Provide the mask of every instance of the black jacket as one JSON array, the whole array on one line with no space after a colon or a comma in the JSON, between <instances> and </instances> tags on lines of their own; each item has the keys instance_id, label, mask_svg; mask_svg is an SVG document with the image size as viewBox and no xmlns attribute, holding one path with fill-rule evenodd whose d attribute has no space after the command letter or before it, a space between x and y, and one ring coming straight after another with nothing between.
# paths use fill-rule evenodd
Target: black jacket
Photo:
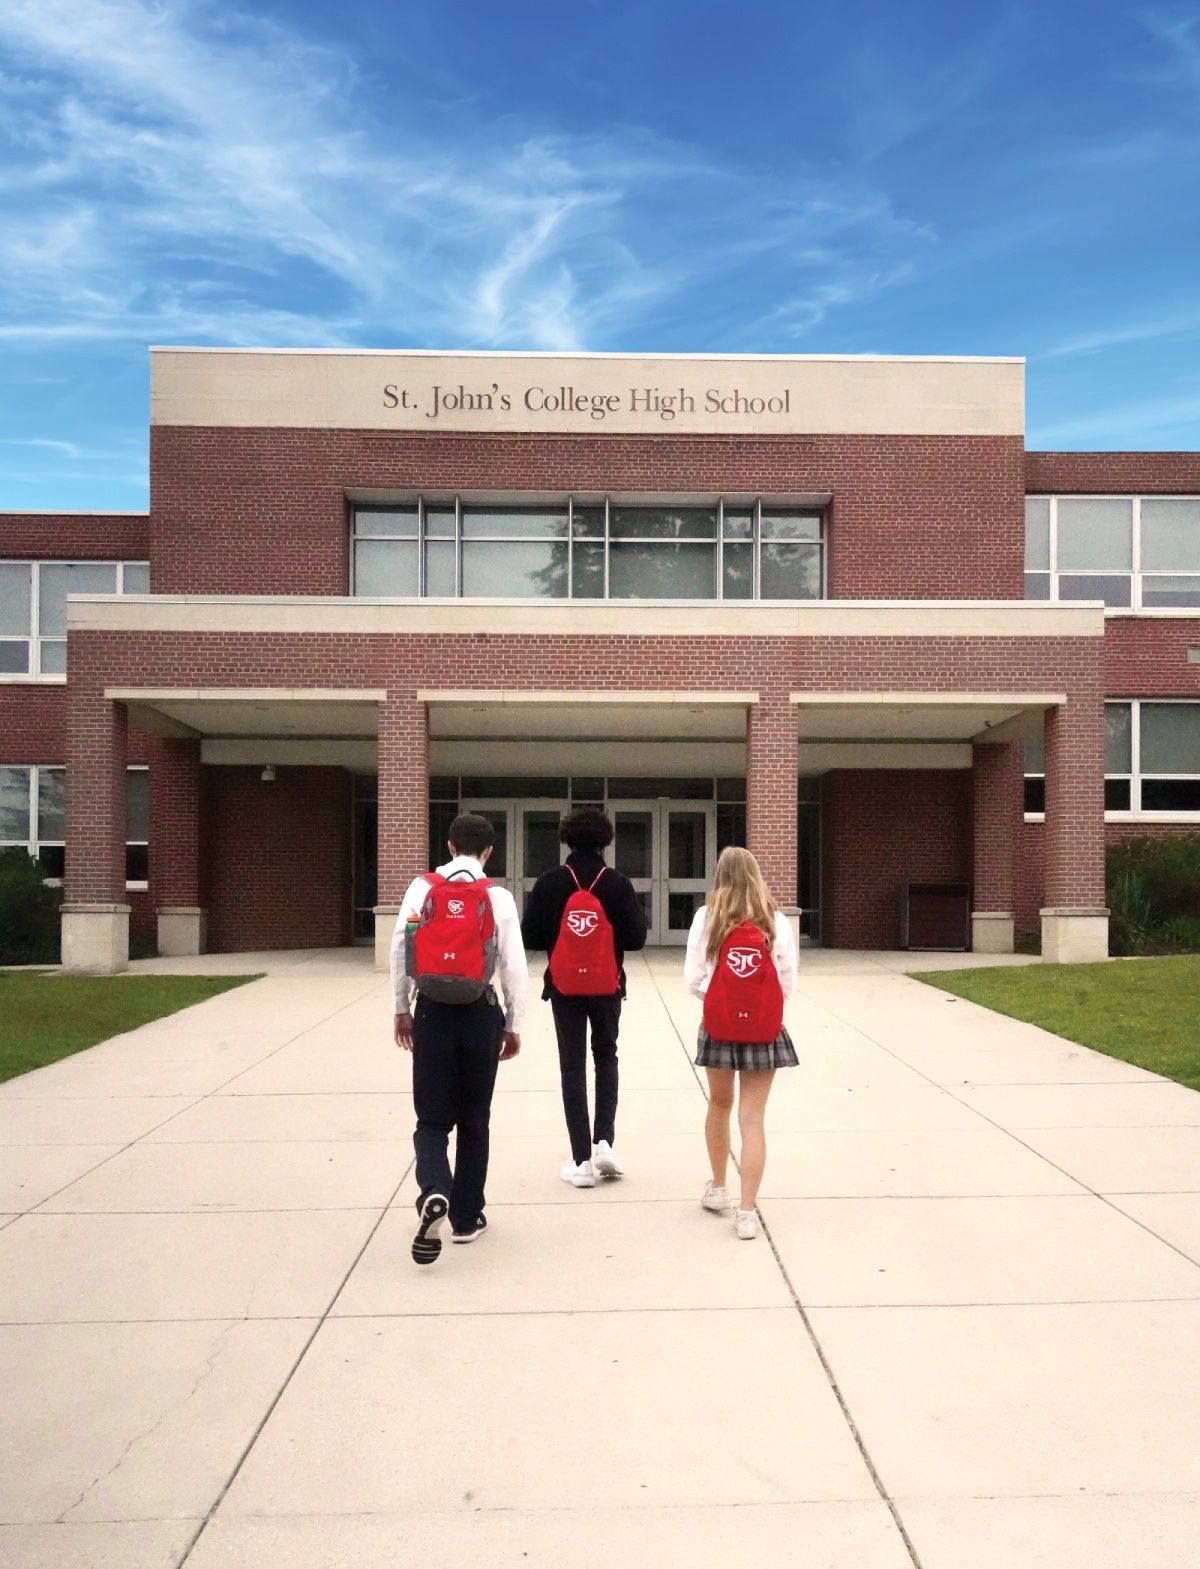
<instances>
[{"instance_id":1,"label":"black jacket","mask_svg":"<svg viewBox=\"0 0 1200 1569\"><path fill-rule=\"evenodd\" d=\"M565 865L550 869L538 878L530 894L522 922L522 936L527 949L551 953L558 935L567 901L576 890L576 884L566 867L572 868L584 890L589 888L605 865L602 857L591 851L570 852ZM647 923L641 905L629 879L609 866L592 889L612 925L616 958L620 973L620 995L625 996L624 953L642 949L646 943ZM553 990L547 969L542 997L549 997Z\"/></svg>"}]
</instances>

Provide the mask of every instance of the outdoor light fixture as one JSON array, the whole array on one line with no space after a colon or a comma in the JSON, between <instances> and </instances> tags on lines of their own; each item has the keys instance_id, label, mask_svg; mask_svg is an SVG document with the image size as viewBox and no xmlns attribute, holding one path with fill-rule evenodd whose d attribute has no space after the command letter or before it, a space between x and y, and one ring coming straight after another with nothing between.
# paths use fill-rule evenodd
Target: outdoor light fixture
<instances>
[{"instance_id":1,"label":"outdoor light fixture","mask_svg":"<svg viewBox=\"0 0 1200 1569\"><path fill-rule=\"evenodd\" d=\"M261 776L262 781L267 782L274 782L276 777L275 765L266 765L263 769Z\"/></svg>"}]
</instances>

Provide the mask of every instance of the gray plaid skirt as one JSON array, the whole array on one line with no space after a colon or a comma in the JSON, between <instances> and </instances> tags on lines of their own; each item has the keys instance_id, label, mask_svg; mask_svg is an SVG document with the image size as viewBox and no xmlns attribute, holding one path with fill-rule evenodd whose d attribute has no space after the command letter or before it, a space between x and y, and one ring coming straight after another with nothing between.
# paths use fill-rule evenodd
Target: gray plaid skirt
<instances>
[{"instance_id":1,"label":"gray plaid skirt","mask_svg":"<svg viewBox=\"0 0 1200 1569\"><path fill-rule=\"evenodd\" d=\"M772 1042L748 1044L721 1042L712 1039L701 1024L698 1034L696 1064L704 1067L739 1071L764 1071L799 1065L794 1045L785 1027Z\"/></svg>"}]
</instances>

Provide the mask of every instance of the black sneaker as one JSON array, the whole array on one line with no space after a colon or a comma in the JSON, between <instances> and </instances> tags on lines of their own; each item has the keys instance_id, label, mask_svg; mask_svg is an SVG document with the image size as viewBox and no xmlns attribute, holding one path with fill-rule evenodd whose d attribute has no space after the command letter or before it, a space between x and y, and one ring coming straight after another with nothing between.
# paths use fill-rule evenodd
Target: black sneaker
<instances>
[{"instance_id":1,"label":"black sneaker","mask_svg":"<svg viewBox=\"0 0 1200 1569\"><path fill-rule=\"evenodd\" d=\"M431 1265L440 1255L442 1243L438 1232L448 1213L448 1199L440 1193L434 1192L427 1195L421 1207L419 1228L412 1244L413 1261L420 1265Z\"/></svg>"},{"instance_id":2,"label":"black sneaker","mask_svg":"<svg viewBox=\"0 0 1200 1569\"><path fill-rule=\"evenodd\" d=\"M475 1222L464 1229L454 1231L452 1235L452 1241L457 1244L471 1243L487 1229L487 1219L481 1214Z\"/></svg>"}]
</instances>

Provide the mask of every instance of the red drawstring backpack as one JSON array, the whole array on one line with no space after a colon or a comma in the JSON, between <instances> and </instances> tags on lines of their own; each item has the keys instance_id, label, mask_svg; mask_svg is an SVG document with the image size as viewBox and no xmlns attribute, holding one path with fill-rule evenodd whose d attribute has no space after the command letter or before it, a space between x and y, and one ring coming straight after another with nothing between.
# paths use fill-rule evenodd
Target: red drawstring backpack
<instances>
[{"instance_id":1,"label":"red drawstring backpack","mask_svg":"<svg viewBox=\"0 0 1200 1569\"><path fill-rule=\"evenodd\" d=\"M560 994L572 996L610 996L618 991L620 982L611 923L593 890L607 868L603 868L591 885L585 891L571 867L567 867L577 887L568 899L549 963L550 980Z\"/></svg>"},{"instance_id":2,"label":"red drawstring backpack","mask_svg":"<svg viewBox=\"0 0 1200 1569\"><path fill-rule=\"evenodd\" d=\"M784 999L782 989L767 940L761 930L751 921L743 921L728 936L722 946L716 967L705 996L703 1017L705 1030L713 1041L741 1044L764 1044L775 1041L782 1028Z\"/></svg>"},{"instance_id":3,"label":"red drawstring backpack","mask_svg":"<svg viewBox=\"0 0 1200 1569\"><path fill-rule=\"evenodd\" d=\"M406 933L406 968L419 994L442 1003L467 1004L480 998L493 978L496 960L496 924L489 894L490 880L459 871L447 878L436 872L423 874L430 887L416 924L410 924Z\"/></svg>"}]
</instances>

